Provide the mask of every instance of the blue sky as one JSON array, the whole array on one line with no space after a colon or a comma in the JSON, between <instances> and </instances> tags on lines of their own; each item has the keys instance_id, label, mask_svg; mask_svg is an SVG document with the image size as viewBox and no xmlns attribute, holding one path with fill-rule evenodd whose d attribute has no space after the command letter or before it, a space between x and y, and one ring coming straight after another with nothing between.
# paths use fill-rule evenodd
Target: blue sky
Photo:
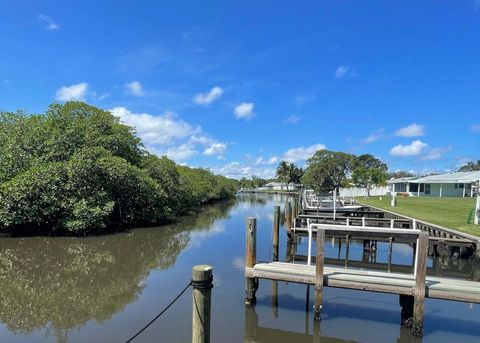
<instances>
[{"instance_id":1,"label":"blue sky","mask_svg":"<svg viewBox=\"0 0 480 343\"><path fill-rule=\"evenodd\" d=\"M150 150L191 166L207 167L232 177L273 176L276 165L282 158L302 165L314 151L324 147L358 154L371 153L388 163L391 170L407 170L417 172L454 170L467 160L480 159L480 0L422 1L56 1L0 1L0 109L9 111L23 109L31 113L43 112L51 102L78 99L114 112L127 124L134 125Z\"/></svg>"}]
</instances>

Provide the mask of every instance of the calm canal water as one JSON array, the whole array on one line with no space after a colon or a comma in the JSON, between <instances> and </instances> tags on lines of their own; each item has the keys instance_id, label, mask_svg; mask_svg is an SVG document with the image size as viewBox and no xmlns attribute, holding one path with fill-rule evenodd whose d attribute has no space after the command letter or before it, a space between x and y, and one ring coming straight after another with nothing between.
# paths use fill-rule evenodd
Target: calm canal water
<instances>
[{"instance_id":1,"label":"calm canal water","mask_svg":"<svg viewBox=\"0 0 480 343\"><path fill-rule=\"evenodd\" d=\"M152 318L189 282L192 266L196 264L210 264L214 266L215 285L212 304L212 342L312 342L313 334L321 336L321 342L480 342L480 305L426 299L425 335L422 339L412 338L408 332L400 327L400 309L397 296L392 295L326 288L322 322L314 326L311 310L313 303L313 287L311 291L310 302L306 302L307 286L260 280L256 307L244 307L244 243L245 217L252 216L257 218L258 231L257 260L270 260L273 205L283 205L285 198L267 195L241 195L234 201L206 207L200 214L184 218L175 224L157 228L136 229L126 233L89 238L0 238L0 342L124 342ZM187 292L171 309L138 338L134 342L190 342L191 332L191 291ZM479 275L473 260L444 259L429 263L429 272L475 279ZM393 262L399 270L407 269L412 260L412 249L409 245L395 244L393 251ZM350 259L366 263L374 257L363 255L362 242L354 242L350 247ZM344 258L344 244L339 251L337 242L330 242L326 248L326 258ZM375 262L380 266L387 262L387 245L379 243ZM294 255L297 259L306 254L306 240L301 238ZM285 232L281 230L280 258L285 261L287 250ZM278 286L278 307L273 306L272 289Z\"/></svg>"}]
</instances>

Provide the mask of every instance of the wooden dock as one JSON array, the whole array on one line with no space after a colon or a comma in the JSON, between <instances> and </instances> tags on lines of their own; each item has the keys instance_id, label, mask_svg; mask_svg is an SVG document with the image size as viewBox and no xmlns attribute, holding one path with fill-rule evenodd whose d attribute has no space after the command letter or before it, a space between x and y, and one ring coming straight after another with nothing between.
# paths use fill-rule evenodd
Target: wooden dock
<instances>
[{"instance_id":1,"label":"wooden dock","mask_svg":"<svg viewBox=\"0 0 480 343\"><path fill-rule=\"evenodd\" d=\"M426 232L415 229L382 228L376 227L308 223L308 251L307 264L301 264L281 262L276 261L263 263L256 263L256 218L249 218L247 222L246 237L246 263L245 267L246 287L245 304L254 305L256 301L255 293L258 288L260 279L265 279L298 283L315 286L313 314L316 320L320 320L323 303L323 287L332 287L365 291L388 293L399 295L402 309L402 324L411 328L413 335L423 336L424 304L425 298L431 298L476 303L480 303L480 283L442 277L426 276L429 240ZM352 236L371 237L378 237L390 240L390 249L393 241L399 240L410 241L414 246L414 261L413 274L406 274L378 271L351 269L334 266L325 266L324 247L326 235L333 236L345 236L347 240ZM286 212L287 218L286 225L287 233L291 228L292 218L300 212L295 203L293 209L289 205ZM316 253L315 264L312 264L312 245L314 229L316 233ZM274 231L278 230L278 226L274 224ZM274 233L274 237L279 235Z\"/></svg>"},{"instance_id":2,"label":"wooden dock","mask_svg":"<svg viewBox=\"0 0 480 343\"><path fill-rule=\"evenodd\" d=\"M323 284L326 287L330 287L361 290L388 293L401 295L414 296L414 291L416 279L413 275L362 270L348 269L340 267L324 267ZM265 279L315 285L316 267L304 264L280 262L269 262L267 263L258 263L252 268L245 268L245 277ZM449 278L442 278L427 276L425 284L425 297L438 299L459 301L473 303L480 303L480 283L471 281L457 280Z\"/></svg>"}]
</instances>

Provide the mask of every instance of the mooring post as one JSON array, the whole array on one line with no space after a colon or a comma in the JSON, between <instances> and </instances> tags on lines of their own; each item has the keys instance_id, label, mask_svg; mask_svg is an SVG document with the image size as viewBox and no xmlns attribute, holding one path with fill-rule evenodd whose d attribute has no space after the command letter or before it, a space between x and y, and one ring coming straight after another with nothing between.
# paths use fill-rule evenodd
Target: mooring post
<instances>
[{"instance_id":1,"label":"mooring post","mask_svg":"<svg viewBox=\"0 0 480 343\"><path fill-rule=\"evenodd\" d=\"M192 312L192 343L210 343L211 294L211 290L213 286L213 268L208 265L198 265L193 267L192 274L192 285L193 289L192 294L193 301Z\"/></svg>"},{"instance_id":2,"label":"mooring post","mask_svg":"<svg viewBox=\"0 0 480 343\"><path fill-rule=\"evenodd\" d=\"M346 237L346 245L345 262L345 268L348 268L349 252L350 239L350 235L347 234Z\"/></svg>"},{"instance_id":3,"label":"mooring post","mask_svg":"<svg viewBox=\"0 0 480 343\"><path fill-rule=\"evenodd\" d=\"M388 257L388 272L391 272L392 254L393 244L393 237L390 237L389 240Z\"/></svg>"},{"instance_id":4,"label":"mooring post","mask_svg":"<svg viewBox=\"0 0 480 343\"><path fill-rule=\"evenodd\" d=\"M292 213L292 207L290 201L287 201L285 205L285 222L287 234L288 237L291 238L291 231Z\"/></svg>"},{"instance_id":5,"label":"mooring post","mask_svg":"<svg viewBox=\"0 0 480 343\"><path fill-rule=\"evenodd\" d=\"M273 236L272 234L273 240L273 261L278 261L279 257L279 237L280 217L280 206L276 206L274 207L273 226Z\"/></svg>"},{"instance_id":6,"label":"mooring post","mask_svg":"<svg viewBox=\"0 0 480 343\"><path fill-rule=\"evenodd\" d=\"M424 305L425 295L426 270L427 268L428 240L428 233L422 232L419 236L417 242L417 249L415 263L415 276L414 299L414 305L412 329L413 336L423 336Z\"/></svg>"},{"instance_id":7,"label":"mooring post","mask_svg":"<svg viewBox=\"0 0 480 343\"><path fill-rule=\"evenodd\" d=\"M256 218L252 217L248 217L246 224L246 253L245 266L249 268L253 268L256 262ZM246 277L246 283L245 288L246 292L245 299L245 304L250 305L254 305L256 302L256 297L255 295L257 287L257 283L255 278Z\"/></svg>"},{"instance_id":8,"label":"mooring post","mask_svg":"<svg viewBox=\"0 0 480 343\"><path fill-rule=\"evenodd\" d=\"M317 227L317 231L316 242L317 240L316 263L315 285L314 304L313 310L314 316L314 320L320 320L323 303L323 284L324 262L324 252L325 234L325 230Z\"/></svg>"}]
</instances>

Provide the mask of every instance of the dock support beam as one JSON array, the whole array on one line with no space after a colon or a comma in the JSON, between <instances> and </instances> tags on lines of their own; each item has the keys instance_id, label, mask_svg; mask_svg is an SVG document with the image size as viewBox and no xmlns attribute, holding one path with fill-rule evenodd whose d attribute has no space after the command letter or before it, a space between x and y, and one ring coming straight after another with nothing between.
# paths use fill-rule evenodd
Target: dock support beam
<instances>
[{"instance_id":1,"label":"dock support beam","mask_svg":"<svg viewBox=\"0 0 480 343\"><path fill-rule=\"evenodd\" d=\"M291 239L292 235L291 233L292 213L292 209L291 202L289 201L287 201L285 205L285 224L288 238Z\"/></svg>"},{"instance_id":2,"label":"dock support beam","mask_svg":"<svg viewBox=\"0 0 480 343\"><path fill-rule=\"evenodd\" d=\"M324 263L324 251L325 233L325 229L317 229L316 244L317 244L316 259L315 289L313 313L314 313L314 320L320 320L323 303L323 285Z\"/></svg>"},{"instance_id":3,"label":"dock support beam","mask_svg":"<svg viewBox=\"0 0 480 343\"><path fill-rule=\"evenodd\" d=\"M199 265L192 268L192 284L193 288L192 295L193 300L192 313L192 343L210 343L211 292L213 285L213 267L206 265Z\"/></svg>"},{"instance_id":4,"label":"dock support beam","mask_svg":"<svg viewBox=\"0 0 480 343\"><path fill-rule=\"evenodd\" d=\"M280 217L280 206L276 206L274 207L273 226L273 261L278 261L279 257L279 237Z\"/></svg>"},{"instance_id":5,"label":"dock support beam","mask_svg":"<svg viewBox=\"0 0 480 343\"><path fill-rule=\"evenodd\" d=\"M246 225L246 253L245 266L248 267L253 268L256 262L256 218L252 217L248 217ZM245 297L245 304L250 305L254 305L256 302L256 298L255 294L258 287L258 281L253 278L245 277L245 288L246 292Z\"/></svg>"},{"instance_id":6,"label":"dock support beam","mask_svg":"<svg viewBox=\"0 0 480 343\"><path fill-rule=\"evenodd\" d=\"M413 335L418 336L423 336L424 307L425 295L426 269L427 265L428 245L428 235L426 232L422 232L419 236L417 243L417 248L415 262L415 276L414 299L414 304L412 328Z\"/></svg>"}]
</instances>

